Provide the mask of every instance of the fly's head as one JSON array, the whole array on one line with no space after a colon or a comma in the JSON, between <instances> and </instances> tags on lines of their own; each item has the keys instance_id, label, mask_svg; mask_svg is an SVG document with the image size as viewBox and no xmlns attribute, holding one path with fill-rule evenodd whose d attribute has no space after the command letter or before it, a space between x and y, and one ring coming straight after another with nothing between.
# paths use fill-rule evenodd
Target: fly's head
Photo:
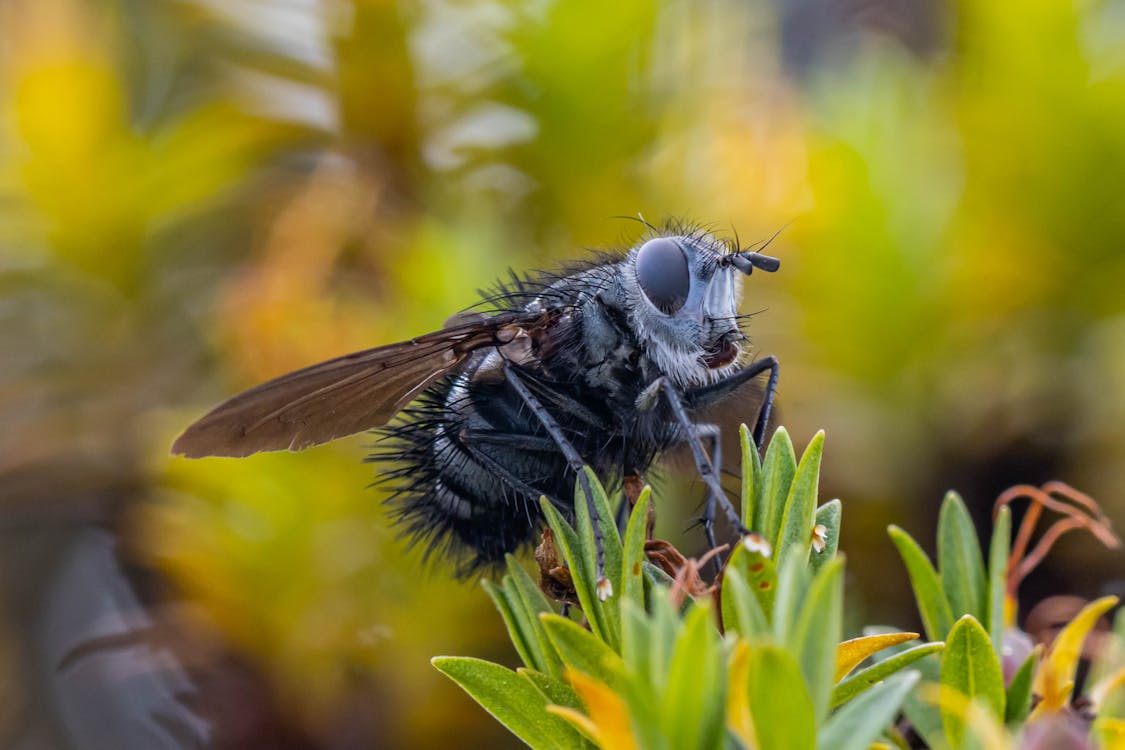
<instances>
[{"instance_id":1,"label":"fly's head","mask_svg":"<svg viewBox=\"0 0 1125 750\"><path fill-rule=\"evenodd\" d=\"M633 325L646 352L660 370L681 387L701 386L722 378L739 368L745 337L740 329L738 307L743 277L756 269L771 272L780 267L777 259L759 253L734 249L708 233L697 232L686 234L666 234L649 238L632 249L625 260L623 279Z\"/></svg>"}]
</instances>

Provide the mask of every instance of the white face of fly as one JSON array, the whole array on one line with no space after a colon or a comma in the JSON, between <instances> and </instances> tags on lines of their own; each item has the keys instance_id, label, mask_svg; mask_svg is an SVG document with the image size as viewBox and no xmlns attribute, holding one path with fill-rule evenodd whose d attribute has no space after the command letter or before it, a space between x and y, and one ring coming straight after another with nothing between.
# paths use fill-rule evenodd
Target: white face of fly
<instances>
[{"instance_id":1,"label":"white face of fly","mask_svg":"<svg viewBox=\"0 0 1125 750\"><path fill-rule=\"evenodd\" d=\"M731 249L710 234L698 233L689 235L671 235L652 238L633 248L624 262L624 284L632 321L648 356L665 375L682 388L696 387L716 381L739 369L745 336L740 332L737 307L740 299L743 273L731 264Z\"/></svg>"}]
</instances>

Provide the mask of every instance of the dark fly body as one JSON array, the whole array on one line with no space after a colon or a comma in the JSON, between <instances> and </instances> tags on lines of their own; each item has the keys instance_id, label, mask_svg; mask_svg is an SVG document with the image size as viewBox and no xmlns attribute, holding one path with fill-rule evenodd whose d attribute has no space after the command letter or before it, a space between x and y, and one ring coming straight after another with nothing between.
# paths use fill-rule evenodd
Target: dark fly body
<instances>
[{"instance_id":1,"label":"dark fly body","mask_svg":"<svg viewBox=\"0 0 1125 750\"><path fill-rule=\"evenodd\" d=\"M173 446L173 452L189 456L243 456L261 451L304 448L375 427L383 437L373 460L390 464L380 480L390 485L393 508L414 538L453 554L462 573L493 564L533 539L539 520L538 497L545 495L566 515L573 515L575 482L586 483L583 464L610 480L644 473L664 450L686 443L709 490L702 523L712 545L714 512L720 507L738 531L746 533L719 484L717 455L721 436L716 426L697 422L700 415L758 376L767 376L762 406L755 421L754 438L761 446L779 370L775 357L747 361L738 305L744 274L778 270L777 259L736 247L702 230L672 226L652 231L626 252L604 255L558 272L517 277L487 293L477 312L456 314L440 332L342 357L279 377L230 399L189 427ZM611 594L599 564L599 595Z\"/></svg>"}]
</instances>

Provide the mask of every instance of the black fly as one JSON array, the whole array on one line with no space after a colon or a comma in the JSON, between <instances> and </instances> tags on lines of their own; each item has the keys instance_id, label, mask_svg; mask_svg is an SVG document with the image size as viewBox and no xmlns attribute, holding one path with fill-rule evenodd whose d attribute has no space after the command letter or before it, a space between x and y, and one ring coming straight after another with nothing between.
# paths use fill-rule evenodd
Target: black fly
<instances>
[{"instance_id":1,"label":"black fly","mask_svg":"<svg viewBox=\"0 0 1125 750\"><path fill-rule=\"evenodd\" d=\"M753 435L760 448L768 422L779 368L773 355L747 363L737 309L743 274L779 269L777 259L732 245L702 230L671 226L648 233L627 252L604 256L557 272L515 277L485 295L483 311L457 314L441 330L406 341L347 355L276 378L225 401L188 428L174 443L172 452L190 457L245 456L261 451L297 450L377 427L384 439L374 459L395 464L385 475L397 513L415 538L458 554L462 573L495 563L533 538L539 519L538 498L545 494L565 515L572 516L576 480L591 498L583 465L608 478L642 474L667 449L686 442L708 490L701 524L714 547L713 519L718 506L741 534L747 533L719 485L719 428L692 420L754 378L769 372ZM599 542L599 596L612 595L603 573Z\"/></svg>"}]
</instances>

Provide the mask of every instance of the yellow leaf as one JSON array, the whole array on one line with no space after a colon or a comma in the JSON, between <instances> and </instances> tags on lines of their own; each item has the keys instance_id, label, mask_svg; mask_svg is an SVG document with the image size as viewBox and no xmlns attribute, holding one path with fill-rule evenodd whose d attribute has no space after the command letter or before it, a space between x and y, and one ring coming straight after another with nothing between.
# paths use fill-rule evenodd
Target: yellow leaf
<instances>
[{"instance_id":1,"label":"yellow leaf","mask_svg":"<svg viewBox=\"0 0 1125 750\"><path fill-rule=\"evenodd\" d=\"M589 737L604 750L638 750L639 745L630 727L630 713L622 698L602 682L577 671L567 668L566 678L582 700L587 710L587 716L567 708L559 706L549 706L548 711L568 721Z\"/></svg>"},{"instance_id":2,"label":"yellow leaf","mask_svg":"<svg viewBox=\"0 0 1125 750\"><path fill-rule=\"evenodd\" d=\"M744 641L740 641L736 645L730 661L726 719L728 728L748 750L756 750L757 744L748 696L750 646Z\"/></svg>"},{"instance_id":3,"label":"yellow leaf","mask_svg":"<svg viewBox=\"0 0 1125 750\"><path fill-rule=\"evenodd\" d=\"M1013 746L1011 738L988 706L980 701L972 701L956 690L933 683L924 683L918 689L922 699L937 706L943 714L954 714L962 718L981 747L985 750L1011 750Z\"/></svg>"},{"instance_id":4,"label":"yellow leaf","mask_svg":"<svg viewBox=\"0 0 1125 750\"><path fill-rule=\"evenodd\" d=\"M1074 678L1083 642L1100 617L1118 603L1117 596L1107 596L1092 602L1082 609L1072 621L1066 625L1056 638L1049 653L1036 672L1033 690L1041 699L1029 719L1033 720L1048 712L1058 711L1068 704L1074 684Z\"/></svg>"},{"instance_id":5,"label":"yellow leaf","mask_svg":"<svg viewBox=\"0 0 1125 750\"><path fill-rule=\"evenodd\" d=\"M1099 747L1103 750L1125 750L1125 719L1107 717L1095 720L1093 724L1093 735L1099 738Z\"/></svg>"},{"instance_id":6,"label":"yellow leaf","mask_svg":"<svg viewBox=\"0 0 1125 750\"><path fill-rule=\"evenodd\" d=\"M593 742L598 743L598 728L590 718L579 711L572 708L553 704L549 704L546 708L547 713L557 716L565 720L577 729L581 733Z\"/></svg>"},{"instance_id":7,"label":"yellow leaf","mask_svg":"<svg viewBox=\"0 0 1125 750\"><path fill-rule=\"evenodd\" d=\"M867 657L884 649L893 646L919 638L919 633L903 632L866 636L848 640L840 643L837 648L836 659L836 670L834 680L838 682Z\"/></svg>"}]
</instances>

